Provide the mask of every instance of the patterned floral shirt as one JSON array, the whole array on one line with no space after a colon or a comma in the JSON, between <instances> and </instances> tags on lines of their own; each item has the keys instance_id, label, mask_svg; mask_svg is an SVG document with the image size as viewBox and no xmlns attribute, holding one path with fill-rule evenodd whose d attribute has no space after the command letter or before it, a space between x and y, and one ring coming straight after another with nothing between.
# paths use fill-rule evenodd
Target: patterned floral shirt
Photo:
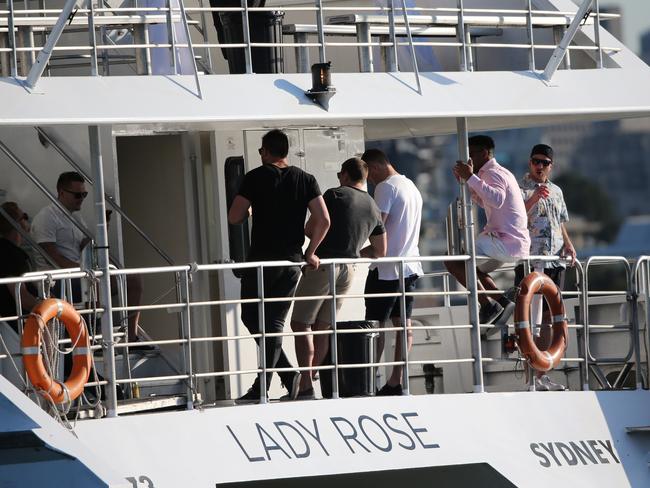
<instances>
[{"instance_id":1,"label":"patterned floral shirt","mask_svg":"<svg viewBox=\"0 0 650 488\"><path fill-rule=\"evenodd\" d=\"M539 200L527 213L528 217L528 228L531 239L530 255L558 255L564 245L561 224L569 220L568 213L562 191L559 187L548 180L545 184L549 190L548 198ZM528 173L519 181L524 201L530 199L538 185ZM552 267L563 266L556 262L547 262L544 267Z\"/></svg>"}]
</instances>

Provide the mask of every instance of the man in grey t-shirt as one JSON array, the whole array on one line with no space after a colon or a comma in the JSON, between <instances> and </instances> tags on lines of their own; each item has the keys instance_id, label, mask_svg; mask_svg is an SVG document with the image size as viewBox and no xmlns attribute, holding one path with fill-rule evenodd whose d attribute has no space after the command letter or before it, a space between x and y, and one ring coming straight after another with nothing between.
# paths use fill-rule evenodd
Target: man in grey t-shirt
<instances>
[{"instance_id":1,"label":"man in grey t-shirt","mask_svg":"<svg viewBox=\"0 0 650 488\"><path fill-rule=\"evenodd\" d=\"M353 157L344 162L338 175L341 186L330 189L323 195L331 221L330 227L324 239L315 252L321 258L342 258L383 257L386 252L386 234L379 210L374 201L364 189L368 172L366 163L359 158ZM332 326L331 301L323 299L296 302L293 311L291 325L293 332L306 332L311 327L313 331L327 330ZM321 335L301 335L295 337L296 356L300 366L305 367L321 365L329 349L330 335ZM330 265L316 269L305 268L295 296L323 296L331 293L329 280ZM335 288L337 296L345 295L352 282L355 266L350 264L340 264L335 266ZM308 399L314 397L311 374L304 372L301 377L298 399ZM306 235L310 237L312 223L311 218L306 227ZM340 299L336 300L336 310L338 313L342 304ZM371 244L362 250L362 247L368 238Z\"/></svg>"}]
</instances>

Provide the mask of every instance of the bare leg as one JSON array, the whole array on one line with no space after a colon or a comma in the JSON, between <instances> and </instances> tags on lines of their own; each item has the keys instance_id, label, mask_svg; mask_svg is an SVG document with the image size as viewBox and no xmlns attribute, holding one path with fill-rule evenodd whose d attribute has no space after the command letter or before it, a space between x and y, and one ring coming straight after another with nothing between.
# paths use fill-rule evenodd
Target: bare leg
<instances>
[{"instance_id":1,"label":"bare leg","mask_svg":"<svg viewBox=\"0 0 650 488\"><path fill-rule=\"evenodd\" d=\"M403 366L399 365L395 365L392 370L392 373L387 382L388 385L395 386L402 383L403 371ZM395 348L394 361L403 361L402 353L403 335L402 331L397 331L396 336L396 343ZM407 350L410 352L412 345L412 332L409 328L407 331ZM393 327L401 327L402 325L400 317L392 317ZM411 320L407 319L407 327L411 327Z\"/></svg>"},{"instance_id":2,"label":"bare leg","mask_svg":"<svg viewBox=\"0 0 650 488\"><path fill-rule=\"evenodd\" d=\"M129 306L137 306L141 305L142 301L143 287L141 275L127 275L126 283L127 285L127 301ZM135 341L137 337L137 332L140 316L140 310L136 311L130 311L128 318L128 333L129 341Z\"/></svg>"},{"instance_id":3,"label":"bare leg","mask_svg":"<svg viewBox=\"0 0 650 488\"><path fill-rule=\"evenodd\" d=\"M330 343L332 339L331 335L322 334L320 335L314 335L313 339L314 349L314 355L312 363L314 366L318 366L322 365L324 360L328 353L330 347ZM312 328L315 331L330 330L330 324L321 321L317 321Z\"/></svg>"},{"instance_id":4,"label":"bare leg","mask_svg":"<svg viewBox=\"0 0 650 488\"><path fill-rule=\"evenodd\" d=\"M312 335L294 336L296 357L300 367L311 367L314 356L314 345ZM312 388L311 372L303 371L301 375L299 391L304 391ZM291 329L295 332L306 332L309 328L309 326L300 322L292 321L291 324Z\"/></svg>"},{"instance_id":5,"label":"bare leg","mask_svg":"<svg viewBox=\"0 0 650 488\"><path fill-rule=\"evenodd\" d=\"M466 288L465 266L464 262L458 261L446 261L445 265L447 269L456 279L460 284ZM486 289L493 290L498 289L495 283L487 274L477 270L478 283L477 281L479 291L483 291ZM481 305L487 305L489 302L488 297L482 293L478 293L478 300Z\"/></svg>"}]
</instances>

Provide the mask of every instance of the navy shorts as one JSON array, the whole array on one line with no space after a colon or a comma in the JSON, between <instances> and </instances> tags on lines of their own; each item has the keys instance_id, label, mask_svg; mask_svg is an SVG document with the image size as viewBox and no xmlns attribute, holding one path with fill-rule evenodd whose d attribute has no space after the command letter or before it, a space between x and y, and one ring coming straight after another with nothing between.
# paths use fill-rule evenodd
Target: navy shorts
<instances>
[{"instance_id":1,"label":"navy shorts","mask_svg":"<svg viewBox=\"0 0 650 488\"><path fill-rule=\"evenodd\" d=\"M365 304L366 309L365 320L376 320L383 322L394 317L401 317L401 297L395 296L393 297L365 297ZM378 276L378 269L374 269L369 271L365 285L364 294L385 293L396 293L400 292L400 285L399 280L380 280ZM405 278L405 291L410 292L414 291L418 275L412 275ZM411 317L413 305L414 296L406 296L405 298L407 319Z\"/></svg>"}]
</instances>

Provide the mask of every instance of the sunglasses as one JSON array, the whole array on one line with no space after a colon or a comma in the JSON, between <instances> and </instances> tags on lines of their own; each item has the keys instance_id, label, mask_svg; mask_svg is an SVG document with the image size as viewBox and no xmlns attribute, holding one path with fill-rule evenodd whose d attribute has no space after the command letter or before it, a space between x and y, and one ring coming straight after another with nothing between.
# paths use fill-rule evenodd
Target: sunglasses
<instances>
[{"instance_id":1,"label":"sunglasses","mask_svg":"<svg viewBox=\"0 0 650 488\"><path fill-rule=\"evenodd\" d=\"M18 220L19 222L24 220L25 221L29 221L29 217L27 213L23 213L21 217Z\"/></svg>"},{"instance_id":2,"label":"sunglasses","mask_svg":"<svg viewBox=\"0 0 650 488\"><path fill-rule=\"evenodd\" d=\"M550 166L552 163L552 161L550 160L536 158L532 158L531 160L534 166L535 165L540 165L540 164L546 167Z\"/></svg>"},{"instance_id":3,"label":"sunglasses","mask_svg":"<svg viewBox=\"0 0 650 488\"><path fill-rule=\"evenodd\" d=\"M77 199L84 199L87 197L88 193L87 191L81 192L76 192L65 189L62 190L72 195Z\"/></svg>"}]
</instances>

